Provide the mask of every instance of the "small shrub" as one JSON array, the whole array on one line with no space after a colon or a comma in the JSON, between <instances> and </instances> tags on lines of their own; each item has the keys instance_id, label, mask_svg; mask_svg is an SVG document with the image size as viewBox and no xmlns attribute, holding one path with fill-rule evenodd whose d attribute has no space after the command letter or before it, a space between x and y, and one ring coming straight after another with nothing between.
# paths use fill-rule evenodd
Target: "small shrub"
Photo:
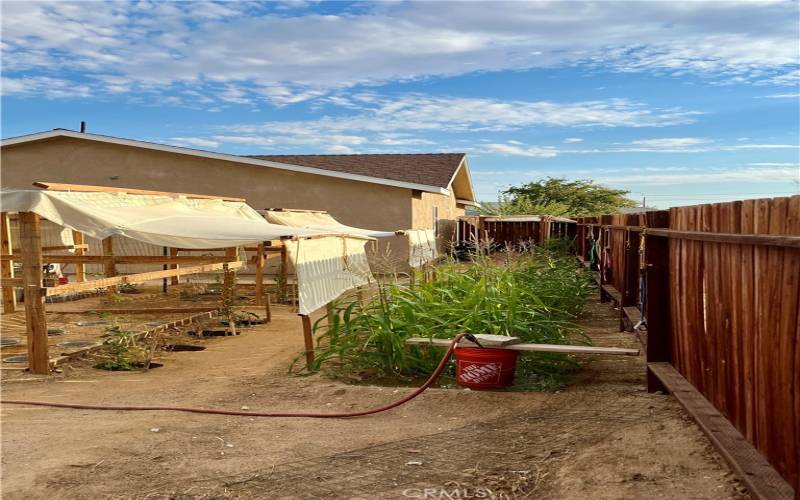
<instances>
[{"instance_id":1,"label":"small shrub","mask_svg":"<svg viewBox=\"0 0 800 500\"><path fill-rule=\"evenodd\" d=\"M95 366L98 368L115 371L125 371L138 370L145 368L149 365L149 355L148 350L138 344L132 332L122 330L120 326L115 325L106 329L107 338L104 340L106 359Z\"/></svg>"}]
</instances>

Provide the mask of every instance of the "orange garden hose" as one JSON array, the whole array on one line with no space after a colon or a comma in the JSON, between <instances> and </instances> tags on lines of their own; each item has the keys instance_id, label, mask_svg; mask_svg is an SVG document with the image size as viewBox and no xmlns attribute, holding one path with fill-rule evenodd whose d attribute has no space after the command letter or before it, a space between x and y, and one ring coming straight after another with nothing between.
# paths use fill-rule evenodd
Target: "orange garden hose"
<instances>
[{"instance_id":1,"label":"orange garden hose","mask_svg":"<svg viewBox=\"0 0 800 500\"><path fill-rule=\"evenodd\" d=\"M342 413L285 412L256 412L214 409L187 407L159 406L92 405L88 404L47 402L41 401L13 400L0 400L0 404L8 404L90 410L113 411L173 411L193 413L237 416L260 417L330 418L347 418L363 416L379 413L395 408L410 401L420 395L433 384L445 368L455 349L457 344L462 337L470 335L466 333L460 333L453 339L438 365L426 382L410 394L392 403L376 408L361 411Z\"/></svg>"}]
</instances>

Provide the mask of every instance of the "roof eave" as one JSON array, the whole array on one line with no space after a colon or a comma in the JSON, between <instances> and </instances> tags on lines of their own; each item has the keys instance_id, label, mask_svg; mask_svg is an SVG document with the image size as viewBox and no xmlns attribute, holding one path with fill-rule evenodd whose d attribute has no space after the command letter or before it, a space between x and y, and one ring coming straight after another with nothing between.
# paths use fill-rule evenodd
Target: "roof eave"
<instances>
[{"instance_id":1,"label":"roof eave","mask_svg":"<svg viewBox=\"0 0 800 500\"><path fill-rule=\"evenodd\" d=\"M266 167L356 181L435 193L450 196L450 189L441 187L362 175L345 173L316 168L257 159L253 158L182 147L95 134L84 133L67 130L53 130L4 139L0 143L0 148L14 145L60 137L64 137L108 143L187 155Z\"/></svg>"}]
</instances>

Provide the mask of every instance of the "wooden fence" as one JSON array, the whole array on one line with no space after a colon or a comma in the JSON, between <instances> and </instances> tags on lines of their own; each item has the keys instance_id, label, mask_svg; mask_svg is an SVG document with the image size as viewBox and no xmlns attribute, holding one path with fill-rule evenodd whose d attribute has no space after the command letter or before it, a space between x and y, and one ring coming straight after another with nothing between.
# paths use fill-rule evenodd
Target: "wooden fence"
<instances>
[{"instance_id":1,"label":"wooden fence","mask_svg":"<svg viewBox=\"0 0 800 500\"><path fill-rule=\"evenodd\" d=\"M621 324L630 324L630 305L643 303L647 327L648 382L651 390L664 389L664 366L675 371L705 397L769 462L796 491L798 487L798 469L800 462L800 222L800 196L673 208L669 210L579 219L577 253L587 263L592 245L601 247L595 267L599 273L602 298L620 303ZM786 489L772 483L751 488L762 488L763 497L784 498Z\"/></svg>"},{"instance_id":2,"label":"wooden fence","mask_svg":"<svg viewBox=\"0 0 800 500\"><path fill-rule=\"evenodd\" d=\"M490 241L499 248L513 247L523 243L532 243L539 244L551 238L573 238L576 233L576 224L574 220L544 216L465 216L458 219L458 245L470 245L477 241Z\"/></svg>"}]
</instances>

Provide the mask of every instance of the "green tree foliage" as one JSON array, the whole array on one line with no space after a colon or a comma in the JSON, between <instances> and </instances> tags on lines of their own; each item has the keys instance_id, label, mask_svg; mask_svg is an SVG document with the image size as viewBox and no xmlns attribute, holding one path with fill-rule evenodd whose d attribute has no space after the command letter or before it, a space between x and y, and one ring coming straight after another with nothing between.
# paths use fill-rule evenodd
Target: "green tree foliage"
<instances>
[{"instance_id":1,"label":"green tree foliage","mask_svg":"<svg viewBox=\"0 0 800 500\"><path fill-rule=\"evenodd\" d=\"M626 197L629 191L613 189L597 184L590 180L579 180L571 181L561 178L549 178L512 187L502 193L498 206L490 207L491 212L505 215L526 214L564 216L587 216L613 213L622 208L637 206L636 202Z\"/></svg>"}]
</instances>

